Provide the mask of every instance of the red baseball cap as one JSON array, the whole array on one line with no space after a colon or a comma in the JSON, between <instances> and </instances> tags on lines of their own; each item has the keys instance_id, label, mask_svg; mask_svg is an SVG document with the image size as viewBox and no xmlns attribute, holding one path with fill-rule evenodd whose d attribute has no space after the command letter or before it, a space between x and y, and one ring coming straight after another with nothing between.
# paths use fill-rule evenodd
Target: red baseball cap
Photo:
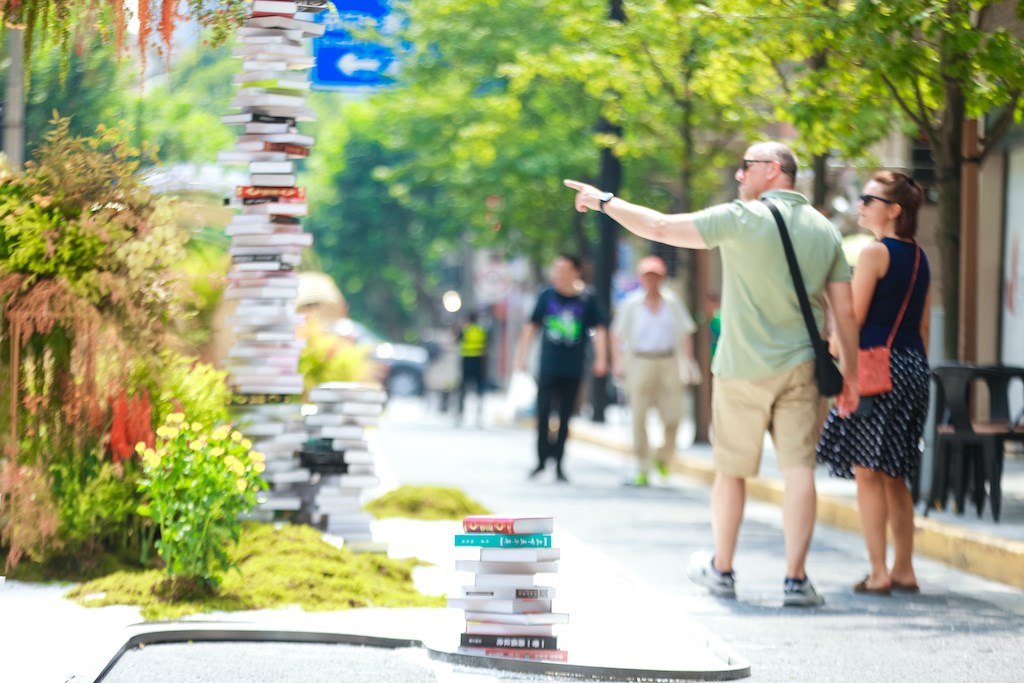
<instances>
[{"instance_id":1,"label":"red baseball cap","mask_svg":"<svg viewBox=\"0 0 1024 683\"><path fill-rule=\"evenodd\" d=\"M647 273L654 273L665 278L667 274L667 269L663 260L656 256L648 256L641 259L638 264L637 269L638 275L643 275Z\"/></svg>"}]
</instances>

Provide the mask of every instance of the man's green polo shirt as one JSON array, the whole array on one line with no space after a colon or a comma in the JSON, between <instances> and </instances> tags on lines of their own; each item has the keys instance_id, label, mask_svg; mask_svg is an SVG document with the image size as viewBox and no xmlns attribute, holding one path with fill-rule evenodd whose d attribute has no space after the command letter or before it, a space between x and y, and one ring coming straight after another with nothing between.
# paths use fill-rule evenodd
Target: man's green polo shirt
<instances>
[{"instance_id":1,"label":"man's green polo shirt","mask_svg":"<svg viewBox=\"0 0 1024 683\"><path fill-rule=\"evenodd\" d=\"M712 366L713 373L724 378L757 378L777 374L814 359L814 351L804 323L775 220L763 201L735 201L698 211L693 216L697 228L709 249L719 247L723 266L723 286L721 298L721 334ZM786 190L769 190L761 196L772 199L785 219L819 330L824 328L825 289L828 282L848 282L852 274L841 249L841 237L837 229L799 193Z\"/></svg>"}]
</instances>

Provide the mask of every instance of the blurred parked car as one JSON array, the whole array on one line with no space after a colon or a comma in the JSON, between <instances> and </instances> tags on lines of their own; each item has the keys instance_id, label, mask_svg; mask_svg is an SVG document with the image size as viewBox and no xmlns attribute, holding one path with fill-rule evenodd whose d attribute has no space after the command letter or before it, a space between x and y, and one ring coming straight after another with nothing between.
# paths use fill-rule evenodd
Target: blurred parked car
<instances>
[{"instance_id":1,"label":"blurred parked car","mask_svg":"<svg viewBox=\"0 0 1024 683\"><path fill-rule=\"evenodd\" d=\"M379 378L390 396L421 396L424 391L424 374L428 361L428 353L425 348L414 345L388 342L382 339L362 324L349 318L342 318L332 324L332 331L342 337L352 339L356 344L370 348L370 357L379 367Z\"/></svg>"}]
</instances>

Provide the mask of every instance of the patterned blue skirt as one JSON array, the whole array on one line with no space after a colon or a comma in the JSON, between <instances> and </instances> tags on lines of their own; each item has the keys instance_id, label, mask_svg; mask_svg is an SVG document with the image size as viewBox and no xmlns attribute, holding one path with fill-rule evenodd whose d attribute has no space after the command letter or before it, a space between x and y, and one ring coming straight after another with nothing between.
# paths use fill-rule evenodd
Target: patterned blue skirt
<instances>
[{"instance_id":1,"label":"patterned blue skirt","mask_svg":"<svg viewBox=\"0 0 1024 683\"><path fill-rule=\"evenodd\" d=\"M830 412L817 448L818 463L828 464L831 476L843 478L854 478L853 466L857 465L884 473L893 477L913 478L918 471L922 450L922 436L927 413L930 371L926 357L918 351L892 349L890 359L890 369L894 388L890 393L872 397L873 405L869 414L840 418L834 409Z\"/></svg>"}]
</instances>

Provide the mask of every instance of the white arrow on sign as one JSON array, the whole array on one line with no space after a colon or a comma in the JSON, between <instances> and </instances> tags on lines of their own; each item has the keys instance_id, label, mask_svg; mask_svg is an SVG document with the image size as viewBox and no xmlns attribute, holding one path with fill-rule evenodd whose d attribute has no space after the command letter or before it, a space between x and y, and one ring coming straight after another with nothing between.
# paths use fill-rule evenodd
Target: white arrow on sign
<instances>
[{"instance_id":1,"label":"white arrow on sign","mask_svg":"<svg viewBox=\"0 0 1024 683\"><path fill-rule=\"evenodd\" d=\"M355 54L350 52L343 55L338 61L338 68L344 74L350 76L357 72L364 71L375 72L380 70L381 65L381 61L377 59L367 58L360 58Z\"/></svg>"}]
</instances>

